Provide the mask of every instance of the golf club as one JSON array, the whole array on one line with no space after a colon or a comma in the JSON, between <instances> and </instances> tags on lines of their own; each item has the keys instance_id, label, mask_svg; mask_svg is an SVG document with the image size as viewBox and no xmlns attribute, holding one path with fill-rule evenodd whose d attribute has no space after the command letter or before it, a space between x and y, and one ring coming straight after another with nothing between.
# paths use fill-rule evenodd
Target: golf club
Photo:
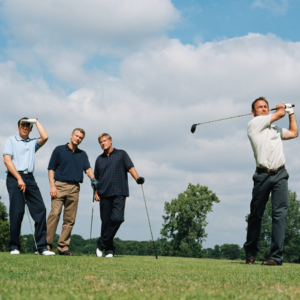
<instances>
[{"instance_id":1,"label":"golf club","mask_svg":"<svg viewBox=\"0 0 300 300\"><path fill-rule=\"evenodd\" d=\"M225 120L236 118L244 116L252 115L252 113L247 113L249 114L240 115L232 117L225 118L211 121L206 122L202 123L193 124L191 128L191 132L194 133L196 129L196 128L197 125L201 125L214 122ZM274 108L272 109L270 109L270 111L274 111L278 109ZM293 107L295 107L294 103L292 106Z\"/></svg>"},{"instance_id":2,"label":"golf club","mask_svg":"<svg viewBox=\"0 0 300 300\"><path fill-rule=\"evenodd\" d=\"M30 227L31 227L31 231L33 236L34 241L37 253L39 256L39 253L36 242L34 234L31 223L29 214L29 210L26 202L25 194L26 193L22 192L23 197L27 213L29 221Z\"/></svg>"},{"instance_id":3,"label":"golf club","mask_svg":"<svg viewBox=\"0 0 300 300\"><path fill-rule=\"evenodd\" d=\"M143 189L143 185L141 185L143 196L146 209L147 216L148 218L149 226L150 230L153 243L155 253L156 259L158 259L156 250L155 243L153 237L152 230L151 228L150 221L147 208L146 202Z\"/></svg>"},{"instance_id":4,"label":"golf club","mask_svg":"<svg viewBox=\"0 0 300 300\"><path fill-rule=\"evenodd\" d=\"M91 221L90 236L89 247L89 251L87 256L88 256L92 253L90 252L91 240L92 228L93 218L94 204L95 198L94 194L94 190L93 189L93 194L92 209Z\"/></svg>"}]
</instances>

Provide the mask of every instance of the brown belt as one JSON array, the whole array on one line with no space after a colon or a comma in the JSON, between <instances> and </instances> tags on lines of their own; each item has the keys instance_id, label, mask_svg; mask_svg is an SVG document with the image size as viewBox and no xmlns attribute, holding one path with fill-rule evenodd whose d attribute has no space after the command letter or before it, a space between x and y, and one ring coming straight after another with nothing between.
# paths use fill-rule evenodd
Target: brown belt
<instances>
[{"instance_id":1,"label":"brown belt","mask_svg":"<svg viewBox=\"0 0 300 300\"><path fill-rule=\"evenodd\" d=\"M270 175L275 174L279 171L283 169L285 169L285 165L284 165L280 166L280 167L276 169L272 169L262 168L257 167L256 170L261 172L268 173Z\"/></svg>"}]
</instances>

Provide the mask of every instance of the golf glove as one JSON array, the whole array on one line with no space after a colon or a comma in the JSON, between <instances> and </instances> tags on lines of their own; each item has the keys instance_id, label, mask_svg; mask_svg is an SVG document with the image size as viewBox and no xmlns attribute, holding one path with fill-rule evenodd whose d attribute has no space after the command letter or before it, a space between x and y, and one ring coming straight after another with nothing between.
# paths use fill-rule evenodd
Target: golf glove
<instances>
[{"instance_id":1,"label":"golf glove","mask_svg":"<svg viewBox=\"0 0 300 300\"><path fill-rule=\"evenodd\" d=\"M137 184L144 184L145 180L143 177L140 177L136 180Z\"/></svg>"},{"instance_id":2,"label":"golf glove","mask_svg":"<svg viewBox=\"0 0 300 300\"><path fill-rule=\"evenodd\" d=\"M91 181L91 185L94 191L96 191L98 188L98 181L94 178L92 178Z\"/></svg>"},{"instance_id":3,"label":"golf glove","mask_svg":"<svg viewBox=\"0 0 300 300\"><path fill-rule=\"evenodd\" d=\"M292 104L285 104L286 109L285 107L286 112L290 115L293 114L294 114L294 110L293 109Z\"/></svg>"},{"instance_id":4,"label":"golf glove","mask_svg":"<svg viewBox=\"0 0 300 300\"><path fill-rule=\"evenodd\" d=\"M33 127L33 124L35 124L37 120L38 119L25 119L20 121L22 122L20 123L29 123L31 128Z\"/></svg>"}]
</instances>

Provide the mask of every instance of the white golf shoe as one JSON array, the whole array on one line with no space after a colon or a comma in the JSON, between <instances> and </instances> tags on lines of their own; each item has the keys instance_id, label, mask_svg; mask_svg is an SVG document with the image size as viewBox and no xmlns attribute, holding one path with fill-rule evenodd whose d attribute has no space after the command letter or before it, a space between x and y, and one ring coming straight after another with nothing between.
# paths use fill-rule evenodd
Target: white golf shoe
<instances>
[{"instance_id":1,"label":"white golf shoe","mask_svg":"<svg viewBox=\"0 0 300 300\"><path fill-rule=\"evenodd\" d=\"M105 256L105 257L109 258L113 258L113 255L114 254L110 253Z\"/></svg>"},{"instance_id":2,"label":"white golf shoe","mask_svg":"<svg viewBox=\"0 0 300 300\"><path fill-rule=\"evenodd\" d=\"M54 252L47 250L46 250L42 252L41 255L49 256L53 256L56 254ZM35 254L38 255L38 253L36 250Z\"/></svg>"},{"instance_id":3,"label":"white golf shoe","mask_svg":"<svg viewBox=\"0 0 300 300\"><path fill-rule=\"evenodd\" d=\"M103 256L103 252L97 248L96 251L97 258L98 257L102 257Z\"/></svg>"},{"instance_id":4,"label":"white golf shoe","mask_svg":"<svg viewBox=\"0 0 300 300\"><path fill-rule=\"evenodd\" d=\"M13 250L9 253L12 255L19 255L20 253L20 251L16 249Z\"/></svg>"}]
</instances>

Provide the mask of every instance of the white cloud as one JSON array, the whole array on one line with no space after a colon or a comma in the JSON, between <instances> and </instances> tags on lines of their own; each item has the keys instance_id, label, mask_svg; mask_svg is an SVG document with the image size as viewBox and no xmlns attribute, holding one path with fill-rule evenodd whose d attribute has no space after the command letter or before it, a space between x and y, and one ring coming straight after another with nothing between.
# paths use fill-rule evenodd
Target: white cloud
<instances>
[{"instance_id":1,"label":"white cloud","mask_svg":"<svg viewBox=\"0 0 300 300\"><path fill-rule=\"evenodd\" d=\"M112 135L115 147L125 149L132 158L139 173L146 178L145 190L148 207L155 237L159 236L161 227L164 201L169 201L185 190L189 183L206 185L217 194L221 201L209 216L208 237L206 245L211 246L225 242L242 244L245 237L245 216L248 212L252 186L252 175L255 165L251 147L246 135L247 122L252 118L247 117L199 126L193 136L190 132L191 124L250 112L250 104L258 96L266 96L272 107L283 101L296 103L296 117L299 105L300 43L285 42L272 35L250 34L244 37L193 46L183 45L177 40L162 40L153 47L142 48L137 52L126 57L120 64L120 77L111 77L101 73L85 73L83 78L78 77L76 90L69 95L59 90L51 90L44 79L28 79L19 74L14 62L0 63L0 87L1 111L0 126L6 130L0 133L0 146L3 147L6 137L15 133L16 121L23 116L36 117L45 125L50 137L49 141L37 154L37 165L36 176L49 209L48 186L46 174L47 163L54 146L68 142L72 128L81 127L88 132L81 148L87 151L92 165L100 151L96 136L103 132L108 132ZM126 219L119 233L121 239L149 239L148 230L140 188L130 179L131 197L127 200ZM80 205L75 232L88 237L91 195L89 184L86 179L82 187ZM299 146L299 139L285 142L284 147L287 158L287 167L290 174L290 188L300 193L298 173L300 162L295 151ZM4 166L0 166L0 180L4 180ZM289 126L286 117L279 125Z\"/></svg>"},{"instance_id":2,"label":"white cloud","mask_svg":"<svg viewBox=\"0 0 300 300\"><path fill-rule=\"evenodd\" d=\"M66 44L70 43L80 46L80 44L85 43L87 47L91 47L109 45L128 45L137 43L161 32L170 27L172 23L177 21L179 17L179 12L175 9L170 0L113 0L109 1L101 0L71 1L47 0L43 1L31 0L25 2L20 0L5 0L3 4L3 9L2 13L5 17L14 36L25 44L41 44L46 43L48 46L52 44L61 43Z\"/></svg>"},{"instance_id":3,"label":"white cloud","mask_svg":"<svg viewBox=\"0 0 300 300\"><path fill-rule=\"evenodd\" d=\"M267 9L271 11L276 14L284 14L287 12L289 5L288 0L255 0L253 4L251 5L254 7L265 9Z\"/></svg>"}]
</instances>

